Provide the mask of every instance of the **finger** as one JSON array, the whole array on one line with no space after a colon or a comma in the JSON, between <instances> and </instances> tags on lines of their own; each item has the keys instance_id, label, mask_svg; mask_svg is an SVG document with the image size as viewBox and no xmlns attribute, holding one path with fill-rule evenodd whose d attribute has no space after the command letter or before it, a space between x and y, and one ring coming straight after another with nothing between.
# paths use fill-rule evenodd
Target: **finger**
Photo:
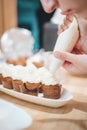
<instances>
[{"instance_id":1,"label":"finger","mask_svg":"<svg viewBox=\"0 0 87 130\"><path fill-rule=\"evenodd\" d=\"M77 59L76 55L66 52L64 52L56 51L54 54L56 58L60 59L65 61L63 65L64 68L71 74L76 75L80 73L79 68L78 70Z\"/></svg>"},{"instance_id":2,"label":"finger","mask_svg":"<svg viewBox=\"0 0 87 130\"><path fill-rule=\"evenodd\" d=\"M68 28L69 28L70 25L72 21L72 17L70 16L66 16L65 20L64 18L64 23L63 24L59 26L59 29L58 34L62 33L64 31Z\"/></svg>"},{"instance_id":3,"label":"finger","mask_svg":"<svg viewBox=\"0 0 87 130\"><path fill-rule=\"evenodd\" d=\"M68 27L69 27L73 20L73 17L69 15L68 14L64 20L64 25Z\"/></svg>"},{"instance_id":4,"label":"finger","mask_svg":"<svg viewBox=\"0 0 87 130\"><path fill-rule=\"evenodd\" d=\"M67 52L55 51L54 54L55 57L62 60L70 62L74 64L76 63L77 59L76 55L74 54L69 53Z\"/></svg>"},{"instance_id":5,"label":"finger","mask_svg":"<svg viewBox=\"0 0 87 130\"><path fill-rule=\"evenodd\" d=\"M64 23L63 24L68 27L70 26L68 25L70 25L72 21L68 20L70 19L65 18L64 21Z\"/></svg>"},{"instance_id":6,"label":"finger","mask_svg":"<svg viewBox=\"0 0 87 130\"><path fill-rule=\"evenodd\" d=\"M63 69L64 67L66 71L67 70L70 74L75 75L79 75L80 73L79 69L74 65L72 63L68 62L64 62L63 67Z\"/></svg>"},{"instance_id":7,"label":"finger","mask_svg":"<svg viewBox=\"0 0 87 130\"><path fill-rule=\"evenodd\" d=\"M68 28L68 26L63 24L59 27L58 35L59 34L60 34Z\"/></svg>"},{"instance_id":8,"label":"finger","mask_svg":"<svg viewBox=\"0 0 87 130\"><path fill-rule=\"evenodd\" d=\"M62 28L61 27L57 33L59 35L65 30Z\"/></svg>"},{"instance_id":9,"label":"finger","mask_svg":"<svg viewBox=\"0 0 87 130\"><path fill-rule=\"evenodd\" d=\"M73 16L71 15L66 15L66 19L71 22L73 21Z\"/></svg>"}]
</instances>

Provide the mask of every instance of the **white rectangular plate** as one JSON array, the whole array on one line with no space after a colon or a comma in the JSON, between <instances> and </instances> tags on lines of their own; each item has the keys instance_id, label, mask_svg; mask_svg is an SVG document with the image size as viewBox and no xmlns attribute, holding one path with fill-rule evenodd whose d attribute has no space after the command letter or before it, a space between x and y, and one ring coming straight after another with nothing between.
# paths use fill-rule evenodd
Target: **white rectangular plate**
<instances>
[{"instance_id":1,"label":"white rectangular plate","mask_svg":"<svg viewBox=\"0 0 87 130\"><path fill-rule=\"evenodd\" d=\"M44 99L43 94L38 94L38 96L34 96L25 94L18 92L17 92L13 90L4 88L3 85L0 85L0 91L1 91L7 94L15 97L26 101L38 104L50 107L54 107L55 108L63 106L70 101L73 97L71 93L67 90L64 88L63 89L61 95L62 96L58 99L51 99L45 98Z\"/></svg>"}]
</instances>

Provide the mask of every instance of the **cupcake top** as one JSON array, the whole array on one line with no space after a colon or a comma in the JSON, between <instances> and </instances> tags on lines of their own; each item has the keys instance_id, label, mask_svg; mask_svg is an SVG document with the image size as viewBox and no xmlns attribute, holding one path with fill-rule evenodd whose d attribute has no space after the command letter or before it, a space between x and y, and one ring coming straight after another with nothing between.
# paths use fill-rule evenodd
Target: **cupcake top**
<instances>
[{"instance_id":1,"label":"cupcake top","mask_svg":"<svg viewBox=\"0 0 87 130\"><path fill-rule=\"evenodd\" d=\"M45 67L42 67L38 69L38 72L41 82L46 85L54 85L58 84L58 82L55 78Z\"/></svg>"},{"instance_id":2,"label":"cupcake top","mask_svg":"<svg viewBox=\"0 0 87 130\"><path fill-rule=\"evenodd\" d=\"M27 65L26 68L30 74L31 73L32 73L37 70L37 67L32 63L28 63L28 67Z\"/></svg>"},{"instance_id":3,"label":"cupcake top","mask_svg":"<svg viewBox=\"0 0 87 130\"><path fill-rule=\"evenodd\" d=\"M12 78L13 79L21 80L22 79L22 75L24 75L25 74L24 69L24 67L20 65L15 65L17 66L12 66L12 70L10 74L10 75Z\"/></svg>"},{"instance_id":4,"label":"cupcake top","mask_svg":"<svg viewBox=\"0 0 87 130\"><path fill-rule=\"evenodd\" d=\"M6 64L3 66L2 67L2 73L3 77L11 77L11 72L12 74L13 70L11 66L12 65Z\"/></svg>"},{"instance_id":5,"label":"cupcake top","mask_svg":"<svg viewBox=\"0 0 87 130\"><path fill-rule=\"evenodd\" d=\"M1 75L4 69L7 65L7 64L3 62L4 63L0 63L0 73Z\"/></svg>"},{"instance_id":6,"label":"cupcake top","mask_svg":"<svg viewBox=\"0 0 87 130\"><path fill-rule=\"evenodd\" d=\"M27 67L26 65L25 67L20 65L17 65L13 67L13 74L12 72L11 76L13 79L22 80L30 74L33 73L34 70L35 72L36 68L33 64L32 64Z\"/></svg>"},{"instance_id":7,"label":"cupcake top","mask_svg":"<svg viewBox=\"0 0 87 130\"><path fill-rule=\"evenodd\" d=\"M41 81L39 76L37 72L37 71L32 72L34 73L28 73L22 80L25 84L25 82L36 83L40 83L40 81Z\"/></svg>"},{"instance_id":8,"label":"cupcake top","mask_svg":"<svg viewBox=\"0 0 87 130\"><path fill-rule=\"evenodd\" d=\"M25 74L22 78L22 80L25 84L25 82L36 83L40 82L40 78L37 72L37 68L31 63L29 64L27 64L29 65L25 67L25 71L27 72Z\"/></svg>"},{"instance_id":9,"label":"cupcake top","mask_svg":"<svg viewBox=\"0 0 87 130\"><path fill-rule=\"evenodd\" d=\"M14 66L10 66L11 69L9 69L10 73L10 77L11 76L13 80L20 80L24 82L29 81L36 82L36 79L39 79L37 77L37 73L35 73L37 69L32 63L30 64L28 65L30 66L24 66L18 65ZM11 70L12 68L12 72ZM38 83L38 80L37 81Z\"/></svg>"},{"instance_id":10,"label":"cupcake top","mask_svg":"<svg viewBox=\"0 0 87 130\"><path fill-rule=\"evenodd\" d=\"M3 76L4 77L10 77L14 80L20 80L24 82L24 83L28 82L33 83L39 83L41 82L42 84L49 85L54 85L58 84L58 82L52 74L44 67L38 68L38 69L31 63L27 65L29 66L25 66L17 65L15 66L11 64L7 64L3 63L4 64L0 64L0 72Z\"/></svg>"}]
</instances>

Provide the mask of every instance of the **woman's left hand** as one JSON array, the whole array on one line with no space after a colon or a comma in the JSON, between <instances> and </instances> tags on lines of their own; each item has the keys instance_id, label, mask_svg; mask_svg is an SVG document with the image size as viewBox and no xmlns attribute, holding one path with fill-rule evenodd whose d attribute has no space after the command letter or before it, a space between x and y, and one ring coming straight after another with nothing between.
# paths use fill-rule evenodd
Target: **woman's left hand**
<instances>
[{"instance_id":1,"label":"woman's left hand","mask_svg":"<svg viewBox=\"0 0 87 130\"><path fill-rule=\"evenodd\" d=\"M87 75L87 54L76 54L65 52L60 51L56 51L55 53L54 51L54 56L57 58L65 61L63 65L63 66L70 74L77 75Z\"/></svg>"}]
</instances>

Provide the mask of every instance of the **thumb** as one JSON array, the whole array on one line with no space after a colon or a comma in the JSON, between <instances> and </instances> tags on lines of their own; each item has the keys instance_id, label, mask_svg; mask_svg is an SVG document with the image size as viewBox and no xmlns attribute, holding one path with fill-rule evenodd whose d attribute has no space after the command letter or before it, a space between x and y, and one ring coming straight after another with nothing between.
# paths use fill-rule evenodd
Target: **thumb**
<instances>
[{"instance_id":1,"label":"thumb","mask_svg":"<svg viewBox=\"0 0 87 130\"><path fill-rule=\"evenodd\" d=\"M74 54L66 52L60 51L55 51L54 54L55 57L61 60L70 62L74 64L75 64L77 60L77 56Z\"/></svg>"}]
</instances>

